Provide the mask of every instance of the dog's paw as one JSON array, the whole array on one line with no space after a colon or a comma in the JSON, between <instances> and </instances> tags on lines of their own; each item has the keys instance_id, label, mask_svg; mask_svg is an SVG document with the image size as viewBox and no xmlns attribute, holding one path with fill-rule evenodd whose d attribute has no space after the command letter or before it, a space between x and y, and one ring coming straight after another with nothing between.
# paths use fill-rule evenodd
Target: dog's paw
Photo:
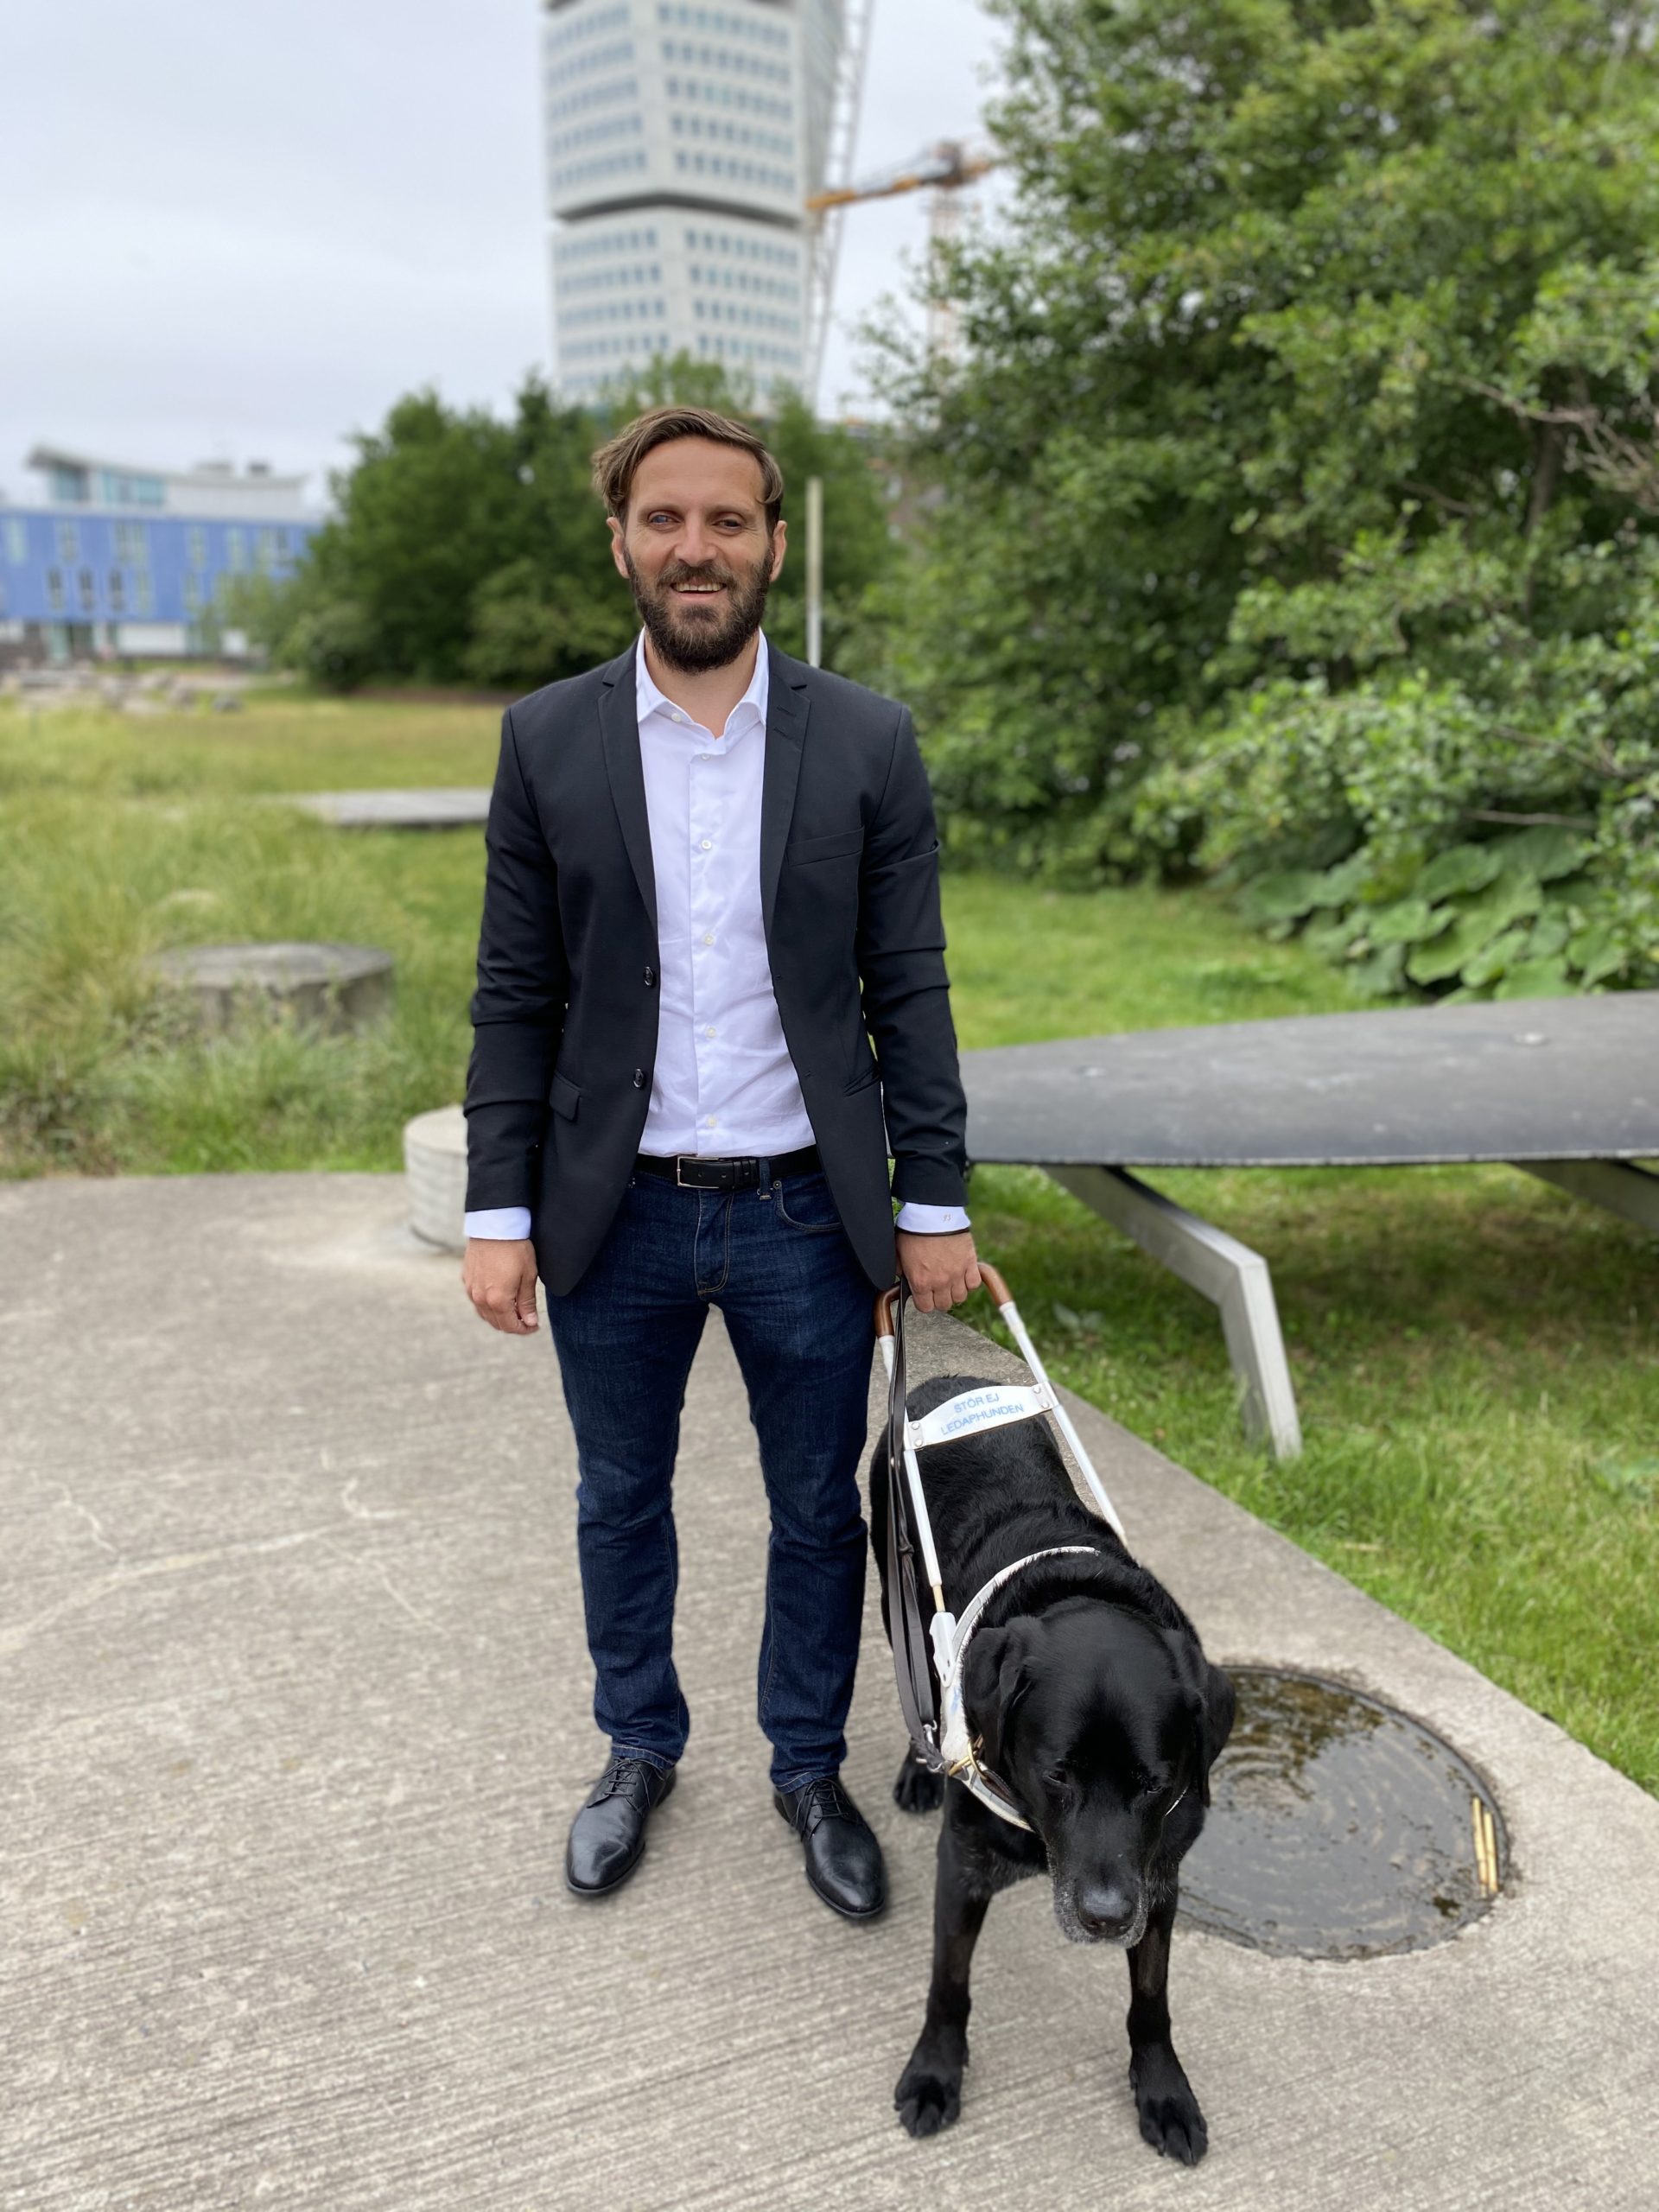
<instances>
[{"instance_id":1,"label":"dog's paw","mask_svg":"<svg viewBox=\"0 0 1659 2212\"><path fill-rule=\"evenodd\" d=\"M1189 2165L1197 2165L1208 2149L1207 2128L1197 2100L1180 2065L1171 2052L1168 2057L1131 2066L1130 2074L1142 2138L1161 2155Z\"/></svg>"},{"instance_id":2,"label":"dog's paw","mask_svg":"<svg viewBox=\"0 0 1659 2212\"><path fill-rule=\"evenodd\" d=\"M962 2068L950 2069L918 2055L910 2061L895 2089L893 2101L902 2123L912 2138L930 2137L958 2120L961 2104Z\"/></svg>"},{"instance_id":3,"label":"dog's paw","mask_svg":"<svg viewBox=\"0 0 1659 2212\"><path fill-rule=\"evenodd\" d=\"M944 1800L944 1777L931 1770L912 1753L906 1754L893 1785L893 1802L903 1811L912 1814L925 1814L937 1810Z\"/></svg>"}]
</instances>

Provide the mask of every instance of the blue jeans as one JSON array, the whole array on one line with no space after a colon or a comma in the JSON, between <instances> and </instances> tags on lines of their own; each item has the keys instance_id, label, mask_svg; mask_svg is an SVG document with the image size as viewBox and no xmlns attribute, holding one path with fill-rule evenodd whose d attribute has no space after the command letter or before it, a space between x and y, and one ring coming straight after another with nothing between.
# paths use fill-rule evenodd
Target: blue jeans
<instances>
[{"instance_id":1,"label":"blue jeans","mask_svg":"<svg viewBox=\"0 0 1659 2212\"><path fill-rule=\"evenodd\" d=\"M710 1304L720 1307L747 1386L771 1517L764 1630L759 1659L759 1720L772 1747L772 1782L783 1789L839 1770L860 1637L867 1544L858 1473L867 1432L874 1295L839 1222L823 1174L797 1176L738 1193L701 1192L636 1173L597 1256L572 1292L546 1300L578 1455L577 1535L588 1647L596 1674L594 1719L615 1750L671 1767L683 1751L690 1723L671 1650L678 1558L671 1491L686 1382Z\"/></svg>"}]
</instances>

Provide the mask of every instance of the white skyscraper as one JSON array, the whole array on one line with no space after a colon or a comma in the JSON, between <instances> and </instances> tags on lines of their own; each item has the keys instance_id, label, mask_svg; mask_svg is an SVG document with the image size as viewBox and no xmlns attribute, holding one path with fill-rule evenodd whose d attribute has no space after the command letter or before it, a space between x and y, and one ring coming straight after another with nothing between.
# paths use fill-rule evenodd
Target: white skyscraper
<instances>
[{"instance_id":1,"label":"white skyscraper","mask_svg":"<svg viewBox=\"0 0 1659 2212\"><path fill-rule=\"evenodd\" d=\"M579 400L658 357L683 352L750 377L760 391L779 379L799 385L806 377L811 237L802 202L823 181L833 124L847 0L544 0L544 107L553 262L556 381L564 396Z\"/></svg>"}]
</instances>

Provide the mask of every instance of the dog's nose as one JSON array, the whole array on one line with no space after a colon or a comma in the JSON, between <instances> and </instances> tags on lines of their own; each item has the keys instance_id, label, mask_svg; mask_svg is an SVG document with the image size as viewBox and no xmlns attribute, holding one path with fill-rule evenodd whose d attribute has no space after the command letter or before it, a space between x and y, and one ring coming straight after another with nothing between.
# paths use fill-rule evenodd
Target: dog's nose
<instances>
[{"instance_id":1,"label":"dog's nose","mask_svg":"<svg viewBox=\"0 0 1659 2212\"><path fill-rule=\"evenodd\" d=\"M1123 1936L1133 1923L1135 1915L1135 1901L1127 1886L1113 1879L1080 1882L1075 1895L1079 1921L1090 1936L1113 1941Z\"/></svg>"}]
</instances>

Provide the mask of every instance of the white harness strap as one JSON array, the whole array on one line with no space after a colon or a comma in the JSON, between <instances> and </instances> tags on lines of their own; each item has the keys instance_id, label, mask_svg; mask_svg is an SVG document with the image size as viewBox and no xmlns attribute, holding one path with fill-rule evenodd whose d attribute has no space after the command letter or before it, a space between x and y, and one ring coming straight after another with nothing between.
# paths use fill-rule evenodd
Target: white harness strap
<instances>
[{"instance_id":1,"label":"white harness strap","mask_svg":"<svg viewBox=\"0 0 1659 2212\"><path fill-rule=\"evenodd\" d=\"M937 1749L931 1723L914 1736L916 1751L934 1771L942 1764L976 1799L1010 1823L1029 1830L1031 1825L998 1777L978 1766L962 1703L961 1680L966 1653L986 1604L1006 1582L1036 1560L1065 1554L1090 1553L1096 1548L1086 1544L1065 1545L1028 1555L998 1573L975 1597L958 1622L945 1604L939 1564L917 1455L919 1449L1027 1419L1052 1417L1068 1443L1103 1520L1127 1543L1123 1526L1067 1412L1052 1387L1012 1297L996 1271L981 1262L982 1274L1033 1378L1031 1385L982 1385L958 1394L918 1421L897 1420L903 1403L902 1362L896 1334L902 1323L903 1289L883 1294L877 1313L890 1312L889 1325L878 1327L878 1340L891 1388L890 1433L899 1442L912 1515L935 1608L926 1630L941 1696Z\"/></svg>"},{"instance_id":2,"label":"white harness strap","mask_svg":"<svg viewBox=\"0 0 1659 2212\"><path fill-rule=\"evenodd\" d=\"M1031 1825L1001 1781L979 1764L963 1709L961 1683L968 1651L987 1604L1011 1579L1035 1562L1054 1556L1092 1554L1095 1548L1085 1544L1050 1548L1026 1556L998 1572L979 1591L965 1610L956 1629L955 1646L941 1679L941 1751L947 1771L959 1780L978 1801L1011 1823L1029 1830Z\"/></svg>"}]
</instances>

